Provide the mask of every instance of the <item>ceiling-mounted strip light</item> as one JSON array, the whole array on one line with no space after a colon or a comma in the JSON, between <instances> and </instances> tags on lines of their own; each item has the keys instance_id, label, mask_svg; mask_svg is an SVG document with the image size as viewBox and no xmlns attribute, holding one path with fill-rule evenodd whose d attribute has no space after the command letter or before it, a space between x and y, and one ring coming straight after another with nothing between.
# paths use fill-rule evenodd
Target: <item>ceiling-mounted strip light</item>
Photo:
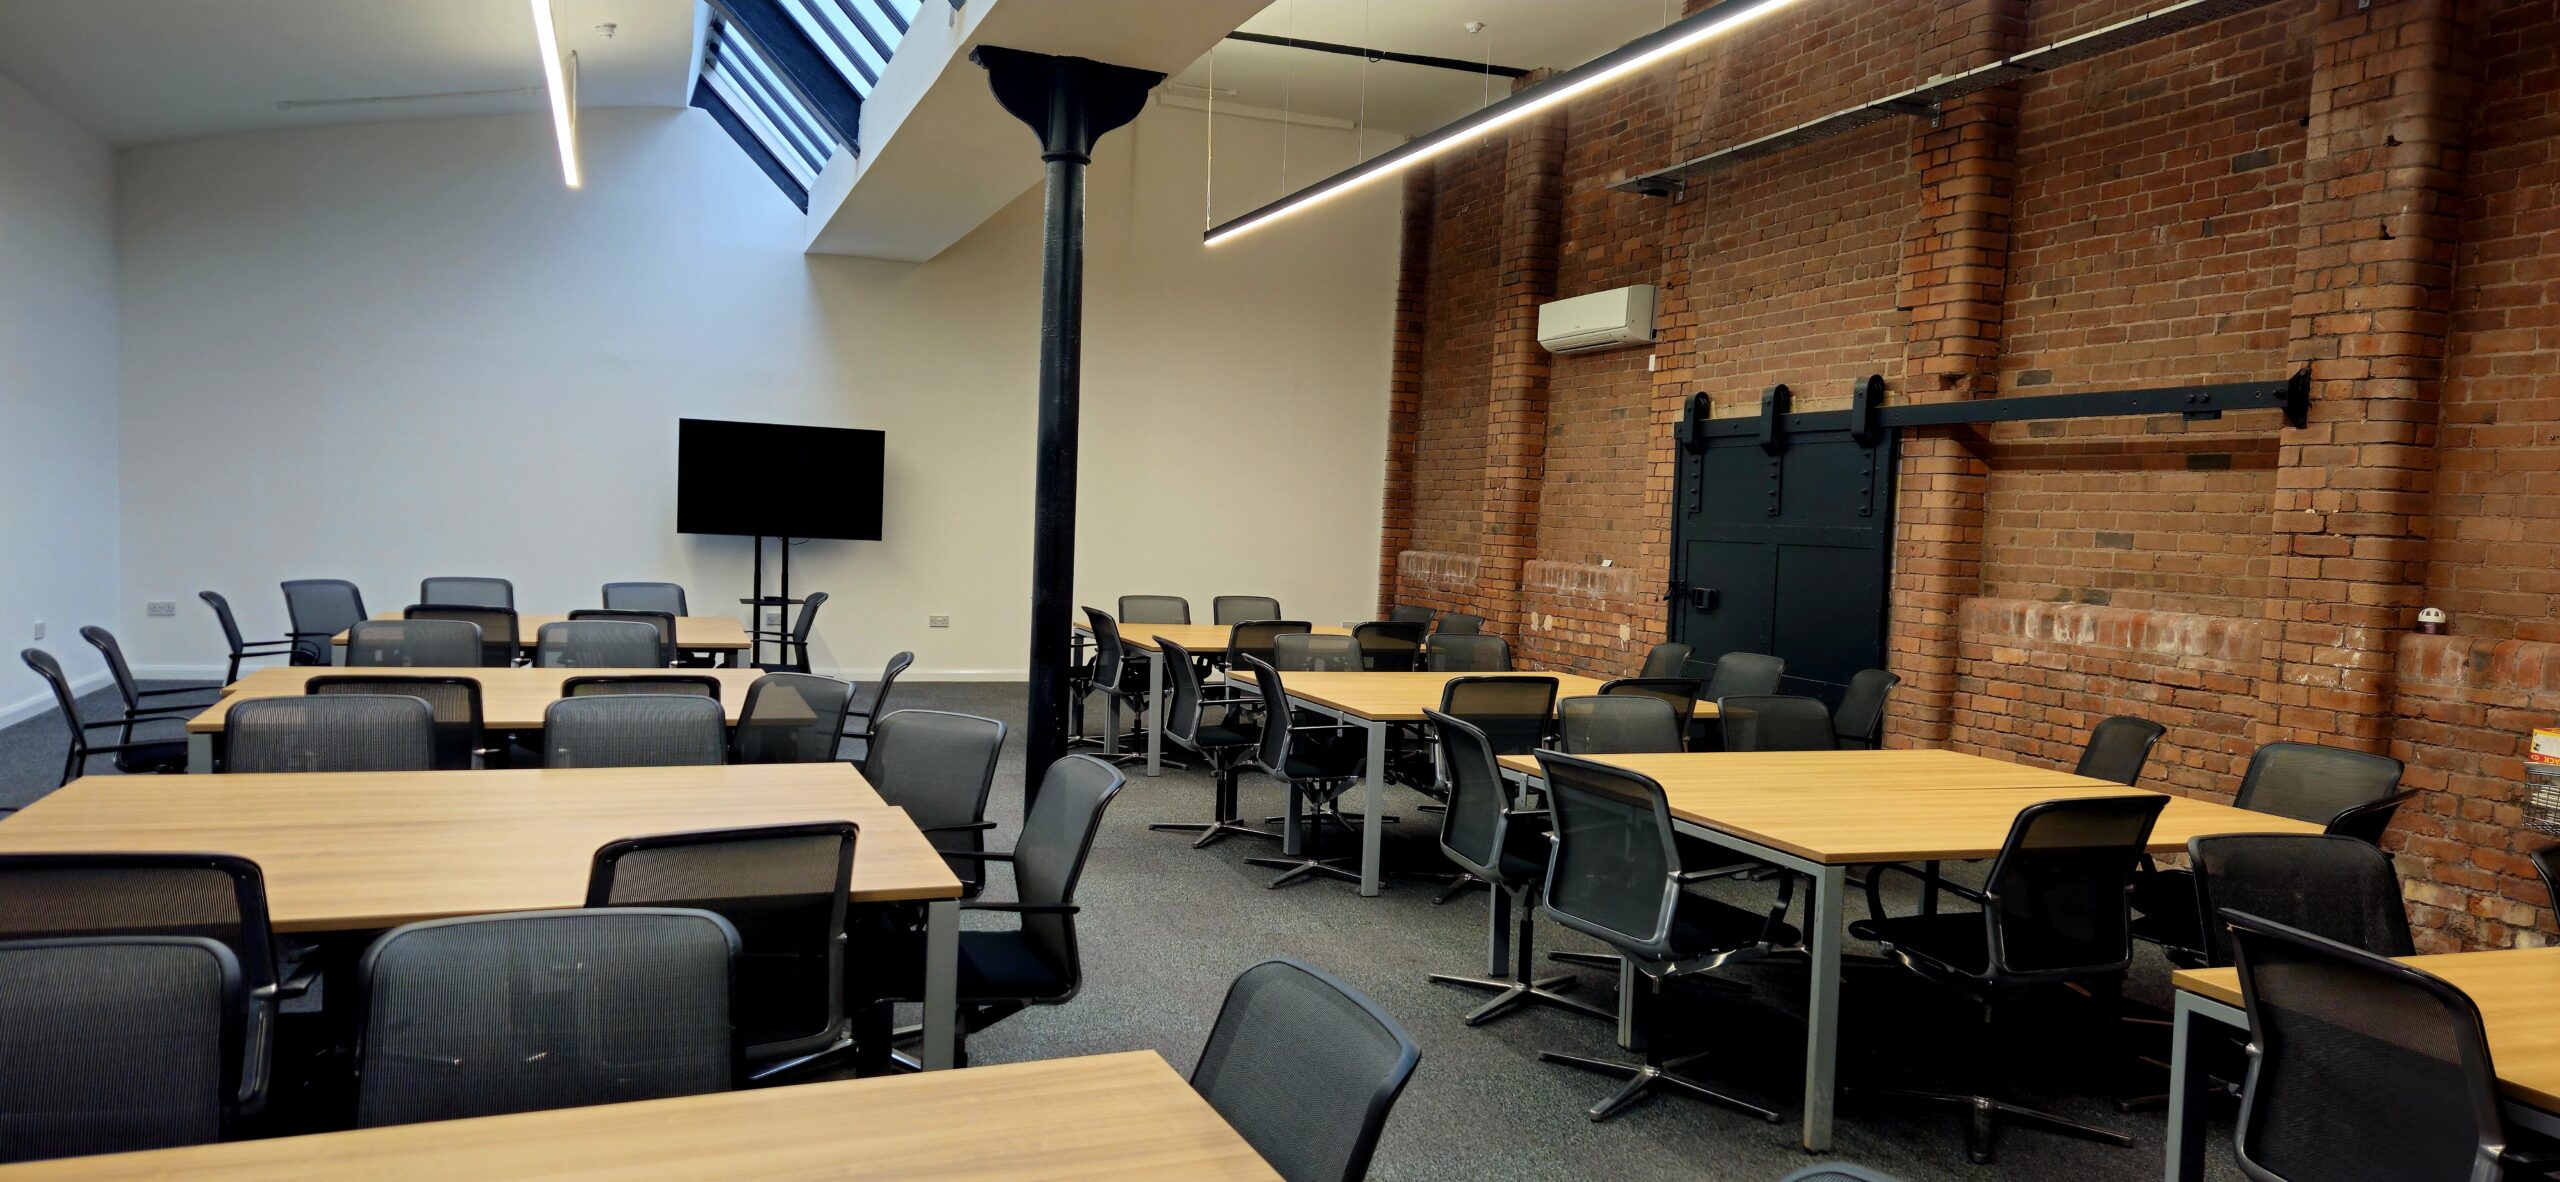
<instances>
[{"instance_id":1,"label":"ceiling-mounted strip light","mask_svg":"<svg viewBox=\"0 0 2560 1182\"><path fill-rule=\"evenodd\" d=\"M582 176L576 140L576 65L574 55L564 58L559 46L551 0L530 0L532 8L550 108L565 184L572 189L581 188Z\"/></svg>"},{"instance_id":2,"label":"ceiling-mounted strip light","mask_svg":"<svg viewBox=\"0 0 2560 1182\"><path fill-rule=\"evenodd\" d=\"M1432 158L1461 143L1489 133L1713 39L1759 17L1798 2L1794 0L1731 0L1683 19L1442 128L1334 176L1206 231L1205 243L1214 244Z\"/></svg>"}]
</instances>

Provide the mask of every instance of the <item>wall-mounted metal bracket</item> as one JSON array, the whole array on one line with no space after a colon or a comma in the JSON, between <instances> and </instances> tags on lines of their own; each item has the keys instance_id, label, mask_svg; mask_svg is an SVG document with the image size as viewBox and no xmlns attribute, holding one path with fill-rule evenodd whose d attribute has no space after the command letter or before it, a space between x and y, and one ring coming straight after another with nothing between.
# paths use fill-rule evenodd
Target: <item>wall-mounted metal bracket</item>
<instances>
[{"instance_id":1,"label":"wall-mounted metal bracket","mask_svg":"<svg viewBox=\"0 0 2560 1182\"><path fill-rule=\"evenodd\" d=\"M1780 422L1790 412L1792 399L1789 387L1782 382L1769 387L1762 396L1759 418L1759 445L1765 450L1775 453L1783 450Z\"/></svg>"},{"instance_id":2,"label":"wall-mounted metal bracket","mask_svg":"<svg viewBox=\"0 0 2560 1182\"><path fill-rule=\"evenodd\" d=\"M1855 384L1849 411L1849 429L1853 438L1862 446L1871 446L1881 437L1882 429L1878 420L1885 391L1885 382L1881 375L1871 375Z\"/></svg>"},{"instance_id":3,"label":"wall-mounted metal bracket","mask_svg":"<svg viewBox=\"0 0 2560 1182\"><path fill-rule=\"evenodd\" d=\"M1773 452L1783 451L1787 435L1824 431L1848 431L1864 445L1888 429L2085 418L2178 414L2191 420L2215 418L2228 411L2271 409L2282 411L2286 424L2299 428L2307 423L2311 376L2306 367L2283 380L1963 400L1950 402L1883 406L1884 380L1875 374L1857 384L1847 411L1791 412L1784 385L1770 387L1757 415L1712 418L1712 404L1703 393L1693 395L1682 434L1684 445L1695 452L1717 439L1746 438Z\"/></svg>"}]
</instances>

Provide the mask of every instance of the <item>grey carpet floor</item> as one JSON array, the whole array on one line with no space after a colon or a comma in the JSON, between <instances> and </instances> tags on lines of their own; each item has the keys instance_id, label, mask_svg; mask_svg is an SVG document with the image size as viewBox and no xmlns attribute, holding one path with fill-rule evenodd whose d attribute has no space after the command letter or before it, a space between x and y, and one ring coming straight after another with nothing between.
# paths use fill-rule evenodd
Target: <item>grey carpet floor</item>
<instances>
[{"instance_id":1,"label":"grey carpet floor","mask_svg":"<svg viewBox=\"0 0 2560 1182\"><path fill-rule=\"evenodd\" d=\"M1184 835L1148 831L1150 821L1197 821L1208 811L1209 783L1200 771L1169 771L1157 779L1134 775L1105 820L1078 896L1086 986L1071 1004L1016 1015L971 1039L974 1061L992 1063L1149 1048L1188 1072L1231 977L1267 956L1293 955L1337 973L1393 1013L1423 1047L1421 1065L1386 1130L1370 1175L1377 1179L1776 1179L1812 1160L1795 1147L1802 1046L1803 969L1778 962L1723 974L1748 990L1679 985L1668 1008L1671 1046L1715 1050L1697 1073L1783 1114L1777 1125L1674 1095L1653 1099L1602 1125L1582 1115L1616 1083L1537 1059L1543 1049L1620 1059L1609 1023L1560 1011L1533 1009L1472 1030L1460 1021L1480 995L1426 981L1430 972L1482 973L1485 905L1481 892L1435 907L1433 883L1397 880L1379 898L1361 899L1349 884L1320 881L1266 890L1272 872L1243 862L1272 844L1238 838L1195 852ZM2157 1112L2117 1114L2114 1097L2163 1085L2161 1075L2127 1070L2110 1032L2067 1003L1985 1035L1972 1009L1889 968L1858 968L1844 984L1843 1074L1854 1085L1970 1091L1974 1077L1999 1078L1998 1094L2130 1133L2130 1150L2020 1130L2005 1131L1995 1165L1968 1164L1954 1117L1881 1097L1844 1097L1834 1159L1857 1161L1905 1179L2069 1179L2076 1182L2159 1178L2166 1122ZM990 816L1002 824L993 848L1009 848L1020 818L1022 687L1002 684L901 683L897 705L965 711L1003 719L1018 728L1001 770ZM60 723L48 717L0 730L0 806L23 804L50 788L62 752ZM1389 867L1443 871L1421 798L1397 790L1388 807L1405 818L1387 832ZM2165 966L2147 951L2128 991L2138 1002L2166 1004ZM1280 809L1278 785L1248 776L1244 811L1254 817ZM1613 983L1601 970L1582 970L1578 994L1607 1006ZM2228 1124L2216 1124L2213 1178L2229 1179ZM1598 949L1544 923L1541 947ZM1767 886L1733 887L1733 902L1764 907ZM989 897L1011 897L1000 871Z\"/></svg>"}]
</instances>

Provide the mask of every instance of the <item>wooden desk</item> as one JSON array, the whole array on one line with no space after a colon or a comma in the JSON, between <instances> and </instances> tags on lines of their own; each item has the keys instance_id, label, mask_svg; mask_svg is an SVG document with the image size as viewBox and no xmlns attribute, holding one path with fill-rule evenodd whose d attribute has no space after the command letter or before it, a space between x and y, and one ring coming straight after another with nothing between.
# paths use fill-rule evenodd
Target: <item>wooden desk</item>
<instances>
[{"instance_id":1,"label":"wooden desk","mask_svg":"<svg viewBox=\"0 0 2560 1182\"><path fill-rule=\"evenodd\" d=\"M736 618L721 616L680 616L675 618L677 648L682 651L710 651L732 654L746 651L750 646L749 637L743 625ZM519 648L529 652L536 646L539 628L544 624L567 621L570 617L563 615L540 615L518 614ZM391 612L374 615L373 620L394 621L404 619L403 613ZM332 644L340 646L346 645L348 634L343 631L332 637Z\"/></svg>"},{"instance_id":2,"label":"wooden desk","mask_svg":"<svg viewBox=\"0 0 2560 1182\"><path fill-rule=\"evenodd\" d=\"M914 1075L873 1078L3 1166L0 1179L28 1182L181 1177L201 1182L275 1182L282 1179L372 1179L384 1182L445 1182L452 1179L613 1179L617 1182L691 1182L698 1179L927 1178L960 1182L1011 1182L1022 1179L1112 1179L1217 1182L1277 1182L1279 1175L1161 1058L1151 1052L1129 1052Z\"/></svg>"},{"instance_id":3,"label":"wooden desk","mask_svg":"<svg viewBox=\"0 0 2560 1182\"><path fill-rule=\"evenodd\" d=\"M2020 810L2040 801L2151 794L2147 791L1982 757L1939 751L1883 750L1798 753L1699 753L1611 756L1602 761L1645 773L1663 784L1677 827L1684 833L1778 864L1813 880L1806 921L1811 963L1802 1145L1815 1153L1830 1149L1834 1115L1842 929L1848 866L1888 862L1973 860L1996 855ZM2190 837L2223 833L2318 833L2320 826L2173 795L2156 823L2148 848L2153 852L2181 852Z\"/></svg>"},{"instance_id":4,"label":"wooden desk","mask_svg":"<svg viewBox=\"0 0 2560 1182\"><path fill-rule=\"evenodd\" d=\"M859 902L924 901L928 914L928 1024L927 1051L948 1065L950 993L936 994L936 980L955 981L958 880L903 810L885 804L848 763L822 764L424 772L229 775L214 777L85 776L0 821L0 852L213 851L247 856L262 868L274 927L286 932L368 932L426 919L583 905L594 850L618 838L699 829L847 819L859 825L852 897Z\"/></svg>"},{"instance_id":5,"label":"wooden desk","mask_svg":"<svg viewBox=\"0 0 2560 1182\"><path fill-rule=\"evenodd\" d=\"M2552 1002L2560 992L2560 947L2414 956L2401 961L2442 978L2469 996L2479 1009L2510 1121L2546 1135L2560 1136L2560 1008ZM2192 1182L2204 1176L2204 1151L2208 1135L2206 1066L2193 1051L2208 1020L2245 1031L2249 1028L2235 968L2174 971L2175 998L2169 1127L2166 1177L2172 1182Z\"/></svg>"},{"instance_id":6,"label":"wooden desk","mask_svg":"<svg viewBox=\"0 0 2560 1182\"><path fill-rule=\"evenodd\" d=\"M1154 658L1161 650L1156 640L1159 636L1196 654L1225 653L1235 624L1152 624L1124 623L1120 625L1123 647L1147 663L1149 682L1145 726L1147 747L1143 773L1150 777L1160 775L1162 750L1162 709L1166 689L1163 664ZM1117 698L1111 698L1106 705L1105 753L1116 756L1120 728ZM1350 636L1349 628L1316 624L1309 629L1312 635ZM1074 631L1090 638L1090 623L1075 623Z\"/></svg>"}]
</instances>

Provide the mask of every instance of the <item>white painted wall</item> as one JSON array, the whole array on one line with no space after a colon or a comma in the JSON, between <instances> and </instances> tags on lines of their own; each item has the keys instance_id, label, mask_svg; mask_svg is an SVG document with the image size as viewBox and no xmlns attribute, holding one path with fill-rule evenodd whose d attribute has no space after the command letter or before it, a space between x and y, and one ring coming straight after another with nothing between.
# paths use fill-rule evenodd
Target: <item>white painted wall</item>
<instances>
[{"instance_id":1,"label":"white painted wall","mask_svg":"<svg viewBox=\"0 0 2560 1182\"><path fill-rule=\"evenodd\" d=\"M103 668L75 630L85 623L112 623L118 588L118 344L112 204L115 161L104 144L0 76L0 644L10 655L0 679L0 725L52 706L50 695L14 658L15 651L34 643L54 653L83 687L103 681ZM49 629L41 642L32 635L38 620Z\"/></svg>"},{"instance_id":2,"label":"white painted wall","mask_svg":"<svg viewBox=\"0 0 2560 1182\"><path fill-rule=\"evenodd\" d=\"M675 419L690 416L869 427L889 434L886 541L809 543L795 552L795 587L828 590L815 663L864 675L901 647L918 651L920 677L1018 676L1025 665L1041 208L1036 190L934 261L915 265L802 255L803 220L700 111L595 110L582 115L586 189L561 189L542 118L506 117L300 130L135 148L121 157L116 219L123 318L123 627L138 664L175 673L214 665L218 634L194 591L225 590L253 635L281 634L280 578L354 578L377 612L409 603L423 574L503 574L530 613L592 605L604 580L670 578L686 583L698 614L732 610L748 579L747 540L674 534ZM1397 236L1394 186L1330 204L1283 236L1201 247L1205 122L1199 113L1160 106L1104 142L1092 173L1080 592L1093 601L1130 591L1187 593L1266 592L1316 620L1366 615L1373 598ZM1219 119L1219 189L1241 195L1281 145L1275 124ZM1347 133L1297 128L1289 139L1293 175L1352 153ZM145 618L151 599L179 600L176 619Z\"/></svg>"}]
</instances>

